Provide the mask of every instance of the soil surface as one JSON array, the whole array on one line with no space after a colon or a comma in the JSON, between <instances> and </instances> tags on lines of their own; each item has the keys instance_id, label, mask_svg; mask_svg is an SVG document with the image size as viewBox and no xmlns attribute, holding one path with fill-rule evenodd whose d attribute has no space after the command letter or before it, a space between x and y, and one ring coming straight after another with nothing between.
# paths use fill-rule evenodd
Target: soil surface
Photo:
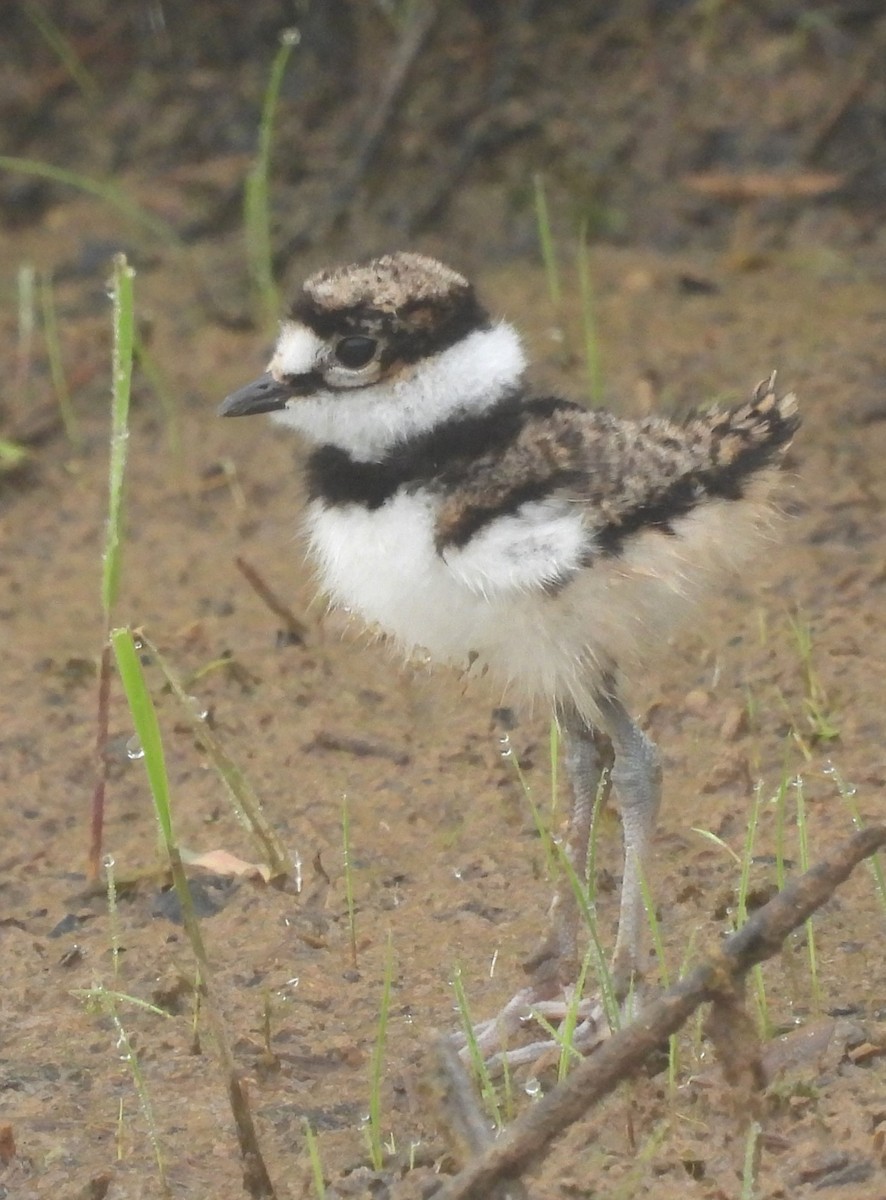
<instances>
[{"instance_id":1,"label":"soil surface","mask_svg":"<svg viewBox=\"0 0 886 1200\"><path fill-rule=\"evenodd\" d=\"M113 622L145 627L197 699L216 735L262 797L266 815L302 864L302 881L279 889L192 869L215 993L280 1197L317 1196L305 1128L313 1128L328 1196L421 1197L458 1164L418 1086L433 1033L459 1026L451 980L459 970L474 1016L491 1015L522 982L521 961L540 933L552 883L518 772L555 828L547 715L517 712L481 686L402 664L318 603L298 538L300 447L262 422L217 421L218 401L263 369L273 332L250 281L242 218L243 184L255 155L264 89L283 25L301 29L283 80L270 188L277 273L286 286L320 265L403 245L435 253L472 274L487 302L526 332L539 386L588 395L575 243L585 229L605 404L629 415L739 399L772 369L799 395L805 422L790 457L783 528L752 566L630 697L665 759L665 795L652 875L667 975L677 977L734 927L750 813L758 811L748 896L757 905L787 876L884 812L886 639L886 29L880 3L358 4L123 6L88 1L3 8L2 153L31 164L0 163L0 334L6 366L0 435L26 452L2 472L0 815L0 1197L111 1198L162 1196L160 1155L172 1196L240 1197L243 1165L211 1036L195 1008L195 963L168 891L147 784L120 687L113 683L105 848L119 886L115 905L86 875L95 757L101 560L106 518L111 326L106 284L114 251L133 262L142 358L134 382L122 591ZM872 873L863 867L749 986L748 1005L764 1036L770 1083L757 1097L726 1084L698 1019L682 1030L672 1076L659 1061L571 1128L526 1177L531 1197L886 1197L886 913ZM187 850L258 857L150 655L144 665L162 723L178 838ZM386 1161L372 1170L365 1128L386 963L393 966L379 1109ZM600 931L612 941L621 863L618 821L610 820L598 844ZM552 302L537 246L532 177L544 173L564 296ZM54 297L61 364L77 429L65 433L45 337L47 295ZM234 563L241 556L306 626L294 640ZM556 1081L522 1070L502 1093L506 1120ZM49 176L46 166L114 185L131 209ZM350 871L344 872L344 803L349 817Z\"/></svg>"}]
</instances>

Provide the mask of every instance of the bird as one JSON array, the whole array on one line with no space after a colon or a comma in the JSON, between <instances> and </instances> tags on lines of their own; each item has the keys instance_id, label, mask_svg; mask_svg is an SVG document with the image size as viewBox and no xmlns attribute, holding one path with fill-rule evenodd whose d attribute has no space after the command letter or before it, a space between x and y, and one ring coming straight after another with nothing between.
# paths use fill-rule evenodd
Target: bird
<instances>
[{"instance_id":1,"label":"bird","mask_svg":"<svg viewBox=\"0 0 886 1200\"><path fill-rule=\"evenodd\" d=\"M755 388L747 401L726 409L700 407L680 420L657 414L634 420L530 387L523 341L512 323L492 316L465 275L424 254L402 251L316 272L303 283L283 320L266 373L227 396L218 412L227 418L264 413L308 442L304 526L319 585L330 602L391 639L407 655L488 677L504 698L549 710L559 725L573 798L563 847L574 876L583 874L598 792L605 783L613 789L623 828L623 872L611 976L615 996L625 1003L642 981L646 917L642 891L661 799L661 753L624 704L624 688L648 668L674 633L723 579L764 554L776 514L779 468L800 422L796 397L776 393L774 372ZM484 1055L526 1062L510 1046L533 1011L562 1015L578 976L579 905L571 879L558 882L539 945L526 961L527 981L495 1017L477 1025L476 1044ZM599 1005L586 1009L582 1027L591 1034L600 1024Z\"/></svg>"}]
</instances>

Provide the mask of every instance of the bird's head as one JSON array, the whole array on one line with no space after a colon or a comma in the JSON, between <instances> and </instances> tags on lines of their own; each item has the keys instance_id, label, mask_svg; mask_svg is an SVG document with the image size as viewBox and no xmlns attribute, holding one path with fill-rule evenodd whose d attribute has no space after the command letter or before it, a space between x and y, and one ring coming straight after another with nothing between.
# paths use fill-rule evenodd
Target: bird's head
<instances>
[{"instance_id":1,"label":"bird's head","mask_svg":"<svg viewBox=\"0 0 886 1200\"><path fill-rule=\"evenodd\" d=\"M478 300L472 285L461 275L433 259L403 251L363 263L316 273L305 282L282 326L266 374L227 397L219 411L224 417L271 413L315 442L337 445L359 459L376 459L399 441L425 431L459 413L482 410L513 388L523 373L524 359L518 336L509 324L493 322Z\"/></svg>"}]
</instances>

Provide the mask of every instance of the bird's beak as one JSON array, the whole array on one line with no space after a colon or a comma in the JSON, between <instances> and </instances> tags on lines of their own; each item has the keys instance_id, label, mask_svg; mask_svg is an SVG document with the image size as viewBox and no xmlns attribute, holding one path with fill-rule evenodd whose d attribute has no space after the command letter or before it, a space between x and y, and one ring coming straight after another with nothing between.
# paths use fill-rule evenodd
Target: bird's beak
<instances>
[{"instance_id":1,"label":"bird's beak","mask_svg":"<svg viewBox=\"0 0 886 1200\"><path fill-rule=\"evenodd\" d=\"M258 414L282 410L293 394L293 386L276 381L270 373L266 373L255 380L227 396L218 409L218 415L228 417Z\"/></svg>"}]
</instances>

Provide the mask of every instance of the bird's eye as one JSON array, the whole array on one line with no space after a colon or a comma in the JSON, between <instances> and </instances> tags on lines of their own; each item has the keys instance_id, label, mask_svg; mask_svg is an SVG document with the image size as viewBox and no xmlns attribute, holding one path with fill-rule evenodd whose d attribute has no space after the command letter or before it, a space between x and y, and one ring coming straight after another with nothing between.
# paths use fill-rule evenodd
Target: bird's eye
<instances>
[{"instance_id":1,"label":"bird's eye","mask_svg":"<svg viewBox=\"0 0 886 1200\"><path fill-rule=\"evenodd\" d=\"M377 348L377 341L373 338L361 335L344 336L337 344L334 353L339 364L349 369L359 369L369 364L375 355Z\"/></svg>"}]
</instances>

